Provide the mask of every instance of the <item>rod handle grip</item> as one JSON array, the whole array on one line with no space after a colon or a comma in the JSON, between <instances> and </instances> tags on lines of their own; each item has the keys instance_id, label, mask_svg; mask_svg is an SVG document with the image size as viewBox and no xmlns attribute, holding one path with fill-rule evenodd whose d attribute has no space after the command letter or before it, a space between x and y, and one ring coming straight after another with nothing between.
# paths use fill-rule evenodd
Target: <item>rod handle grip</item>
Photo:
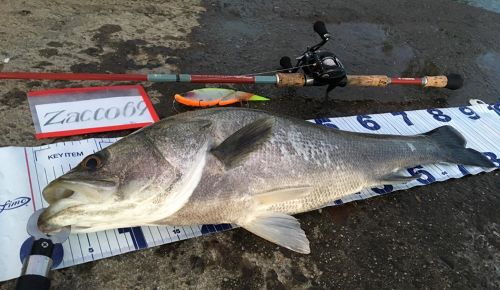
<instances>
[{"instance_id":1,"label":"rod handle grip","mask_svg":"<svg viewBox=\"0 0 500 290\"><path fill-rule=\"evenodd\" d=\"M25 275L18 278L17 283L15 289L18 290L49 290L50 288L51 282L49 278L43 276L35 275Z\"/></svg>"},{"instance_id":2,"label":"rod handle grip","mask_svg":"<svg viewBox=\"0 0 500 290\"><path fill-rule=\"evenodd\" d=\"M49 290L51 282L49 278L50 272L53 262L51 258L54 248L54 243L49 239L41 238L33 241L33 244L29 255L24 259L21 274L16 283L16 290L26 290L30 289L35 290Z\"/></svg>"},{"instance_id":3,"label":"rod handle grip","mask_svg":"<svg viewBox=\"0 0 500 290\"><path fill-rule=\"evenodd\" d=\"M386 87L390 82L390 78L384 75L347 75L347 85L349 86L380 87Z\"/></svg>"},{"instance_id":4,"label":"rod handle grip","mask_svg":"<svg viewBox=\"0 0 500 290\"><path fill-rule=\"evenodd\" d=\"M305 85L306 80L304 74L300 73L277 73L278 80L277 85L279 87L301 87Z\"/></svg>"}]
</instances>

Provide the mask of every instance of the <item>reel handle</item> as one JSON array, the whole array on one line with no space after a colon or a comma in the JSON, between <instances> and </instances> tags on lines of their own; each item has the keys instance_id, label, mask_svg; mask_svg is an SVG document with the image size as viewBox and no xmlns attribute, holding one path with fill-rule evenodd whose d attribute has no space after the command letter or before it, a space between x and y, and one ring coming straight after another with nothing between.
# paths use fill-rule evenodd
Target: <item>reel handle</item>
<instances>
[{"instance_id":1,"label":"reel handle","mask_svg":"<svg viewBox=\"0 0 500 290\"><path fill-rule=\"evenodd\" d=\"M288 70L285 72L291 73L292 71L293 66L290 57L286 56L282 56L280 60L280 65L282 68Z\"/></svg>"},{"instance_id":2,"label":"reel handle","mask_svg":"<svg viewBox=\"0 0 500 290\"><path fill-rule=\"evenodd\" d=\"M327 41L330 37L330 35L327 30L324 22L320 21L316 21L318 22L315 22L313 28L316 33L324 40L322 41Z\"/></svg>"}]
</instances>

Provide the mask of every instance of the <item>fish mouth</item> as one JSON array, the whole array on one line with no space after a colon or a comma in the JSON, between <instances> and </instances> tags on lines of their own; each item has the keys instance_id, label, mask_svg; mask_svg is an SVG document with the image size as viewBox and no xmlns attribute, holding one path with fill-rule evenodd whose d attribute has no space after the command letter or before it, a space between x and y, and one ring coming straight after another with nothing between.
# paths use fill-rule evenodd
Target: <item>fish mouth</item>
<instances>
[{"instance_id":1,"label":"fish mouth","mask_svg":"<svg viewBox=\"0 0 500 290\"><path fill-rule=\"evenodd\" d=\"M47 185L43 190L42 195L49 204L52 204L59 200L72 197L78 192L78 199L84 199L90 202L99 202L111 192L116 192L116 181L106 180L82 180L60 179L56 179Z\"/></svg>"},{"instance_id":2,"label":"fish mouth","mask_svg":"<svg viewBox=\"0 0 500 290\"><path fill-rule=\"evenodd\" d=\"M111 198L113 194L117 192L117 182L110 180L81 180L63 179L59 178L48 184L43 190L42 194L49 205L40 216L38 222L38 226L41 231L47 233L53 233L58 231L65 226L71 225L72 229L84 230L86 226L79 226L75 225L75 217L88 214L83 208L101 203Z\"/></svg>"}]
</instances>

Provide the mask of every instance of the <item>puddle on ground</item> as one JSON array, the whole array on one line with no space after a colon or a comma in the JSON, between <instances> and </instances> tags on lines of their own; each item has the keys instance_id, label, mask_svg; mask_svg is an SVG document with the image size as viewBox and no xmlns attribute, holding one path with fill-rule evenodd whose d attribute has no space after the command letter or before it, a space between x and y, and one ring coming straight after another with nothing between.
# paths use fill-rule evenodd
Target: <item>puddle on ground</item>
<instances>
[{"instance_id":1,"label":"puddle on ground","mask_svg":"<svg viewBox=\"0 0 500 290\"><path fill-rule=\"evenodd\" d=\"M500 53L496 52L488 52L483 54L482 54L476 58L476 63L480 68L488 77L492 83L498 85L500 82Z\"/></svg>"},{"instance_id":2,"label":"puddle on ground","mask_svg":"<svg viewBox=\"0 0 500 290\"><path fill-rule=\"evenodd\" d=\"M225 37L233 38L238 38L243 39L249 41L256 41L260 37L264 30L263 26L257 23L252 23L244 22L237 20L229 20L224 22L221 31L221 35Z\"/></svg>"},{"instance_id":3,"label":"puddle on ground","mask_svg":"<svg viewBox=\"0 0 500 290\"><path fill-rule=\"evenodd\" d=\"M456 0L457 2L466 4L477 7L482 8L486 10L498 13L500 13L500 1L498 0Z\"/></svg>"},{"instance_id":4,"label":"puddle on ground","mask_svg":"<svg viewBox=\"0 0 500 290\"><path fill-rule=\"evenodd\" d=\"M399 75L405 70L415 55L411 47L407 44L394 41L390 38L390 33L384 26L371 23L341 23L339 24L327 24L334 37L334 40L339 52L339 57L351 63L349 70L366 73L380 73L392 75ZM366 63L373 64L369 67L366 67Z\"/></svg>"}]
</instances>

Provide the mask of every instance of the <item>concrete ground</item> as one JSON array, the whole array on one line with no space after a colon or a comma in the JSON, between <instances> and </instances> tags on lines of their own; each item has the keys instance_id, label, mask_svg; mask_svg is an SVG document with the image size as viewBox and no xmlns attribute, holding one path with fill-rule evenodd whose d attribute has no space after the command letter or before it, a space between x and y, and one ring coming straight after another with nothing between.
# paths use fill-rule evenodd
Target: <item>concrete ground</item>
<instances>
[{"instance_id":1,"label":"concrete ground","mask_svg":"<svg viewBox=\"0 0 500 290\"><path fill-rule=\"evenodd\" d=\"M381 74L411 76L457 72L465 77L465 86L459 91L431 90L403 87L386 89L340 88L333 91L329 100L324 99L324 88L281 89L246 85L237 88L273 98L271 102L249 104L250 107L283 113L306 119L435 107L445 107L466 104L471 97L490 102L499 101L500 91L500 14L453 1L448 0L386 1L353 0L281 1L207 1L191 0L175 2L155 0L145 1L77 0L23 1L3 0L0 6L0 61L9 57L11 61L0 66L5 71L140 72L228 73L243 74L277 69L281 55L295 56L319 39L312 30L312 22L324 20L334 38L326 47L337 54L351 74ZM500 287L500 182L498 171L413 189L333 208L298 215L311 241L312 254L306 256L290 252L239 229L123 255L54 272L53 289L171 289L175 288L272 289L359 289L444 289L491 289ZM0 81L0 146L31 146L64 139L36 141L25 93L31 90L103 84L92 82ZM175 113L172 103L172 95L201 86L144 83L159 115L165 117ZM0 289L12 289L14 282L0 283ZM92 135L95 136L122 136L129 132Z\"/></svg>"}]
</instances>

